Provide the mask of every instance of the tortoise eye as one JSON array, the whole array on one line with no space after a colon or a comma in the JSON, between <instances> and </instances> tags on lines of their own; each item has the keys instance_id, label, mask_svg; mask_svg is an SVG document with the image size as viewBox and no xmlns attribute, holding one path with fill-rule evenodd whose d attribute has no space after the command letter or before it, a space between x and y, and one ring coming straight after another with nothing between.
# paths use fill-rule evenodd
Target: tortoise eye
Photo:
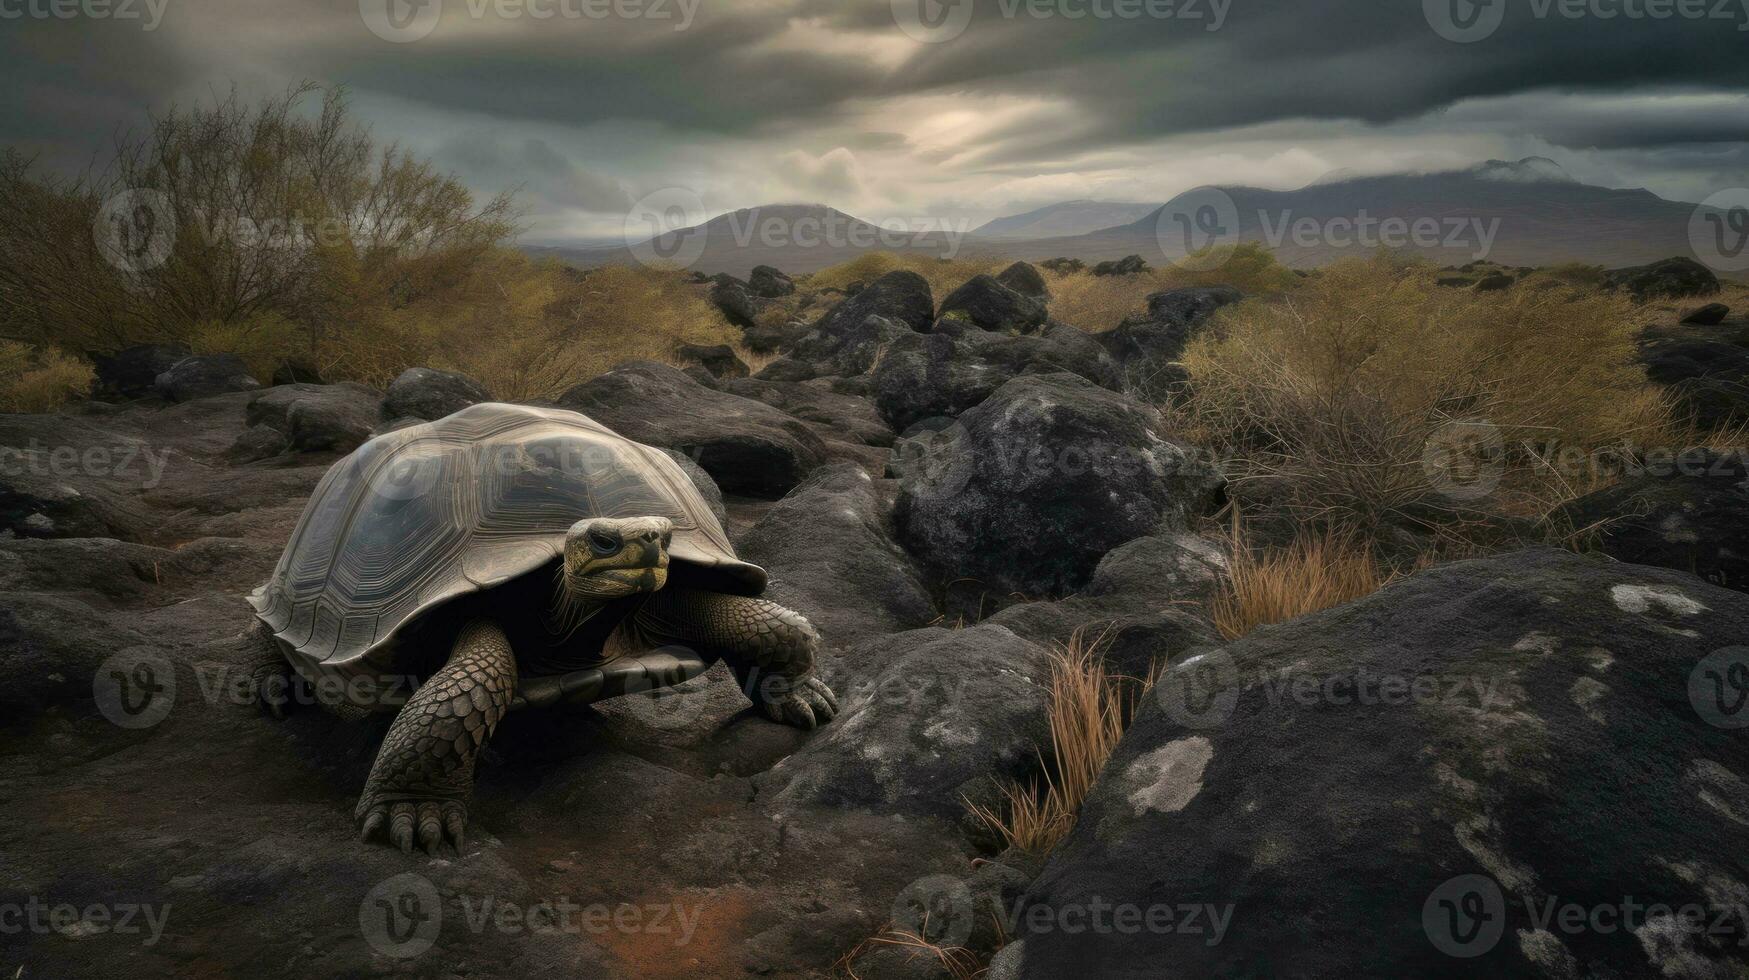
<instances>
[{"instance_id":1,"label":"tortoise eye","mask_svg":"<svg viewBox=\"0 0 1749 980\"><path fill-rule=\"evenodd\" d=\"M591 550L597 555L604 557L616 553L620 548L620 542L618 537L603 530L595 530L588 533L588 539Z\"/></svg>"}]
</instances>

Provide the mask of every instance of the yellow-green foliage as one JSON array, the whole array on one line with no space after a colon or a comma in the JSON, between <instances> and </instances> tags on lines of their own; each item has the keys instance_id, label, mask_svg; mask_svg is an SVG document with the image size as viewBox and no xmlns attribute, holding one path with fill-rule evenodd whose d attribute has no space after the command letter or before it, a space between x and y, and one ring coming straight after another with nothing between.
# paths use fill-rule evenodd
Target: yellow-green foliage
<instances>
[{"instance_id":1,"label":"yellow-green foliage","mask_svg":"<svg viewBox=\"0 0 1749 980\"><path fill-rule=\"evenodd\" d=\"M51 348L40 349L12 341L0 341L0 413L41 413L51 411L68 401L88 394L93 378L90 364Z\"/></svg>"},{"instance_id":2,"label":"yellow-green foliage","mask_svg":"<svg viewBox=\"0 0 1749 980\"><path fill-rule=\"evenodd\" d=\"M1261 481L1270 500L1314 514L1367 523L1387 510L1450 502L1436 492L1423 461L1430 438L1456 420L1479 420L1495 426L1507 451L1503 503L1515 492L1542 500L1563 495L1563 477L1536 462L1548 444L1594 452L1623 444L1658 445L1672 437L1666 408L1635 363L1633 342L1638 322L1628 299L1588 288L1523 289L1483 293L1436 287L1432 268L1379 256L1336 263L1276 300L1249 301L1221 312L1211 330L1192 343L1183 359L1194 380L1186 415L1204 438L1229 455L1236 476Z\"/></svg>"}]
</instances>

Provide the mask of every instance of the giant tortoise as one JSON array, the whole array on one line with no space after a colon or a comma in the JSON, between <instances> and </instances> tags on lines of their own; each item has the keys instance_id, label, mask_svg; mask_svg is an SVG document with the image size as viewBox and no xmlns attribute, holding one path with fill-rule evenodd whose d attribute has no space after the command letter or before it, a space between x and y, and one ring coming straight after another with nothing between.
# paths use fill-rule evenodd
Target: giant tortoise
<instances>
[{"instance_id":1,"label":"giant tortoise","mask_svg":"<svg viewBox=\"0 0 1749 980\"><path fill-rule=\"evenodd\" d=\"M747 694L770 718L808 729L832 719L838 706L832 691L812 672L820 637L802 615L759 597L767 584L764 570L739 559L706 501L679 465L660 450L638 444L575 412L484 402L435 421L379 435L330 468L309 501L271 579L249 597L259 620L261 654L253 669L266 704L278 714L294 684L344 716L396 710L354 814L366 841L380 831L399 848L461 846L476 756L502 717L514 708L583 702L682 682L720 658L730 666Z\"/></svg>"}]
</instances>

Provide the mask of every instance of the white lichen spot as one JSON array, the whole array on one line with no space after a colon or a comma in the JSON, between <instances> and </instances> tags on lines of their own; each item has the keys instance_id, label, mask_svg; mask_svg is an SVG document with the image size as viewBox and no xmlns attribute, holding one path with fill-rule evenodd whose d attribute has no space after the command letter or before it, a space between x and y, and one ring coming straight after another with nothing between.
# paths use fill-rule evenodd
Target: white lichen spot
<instances>
[{"instance_id":1,"label":"white lichen spot","mask_svg":"<svg viewBox=\"0 0 1749 980\"><path fill-rule=\"evenodd\" d=\"M1586 651L1585 655L1590 668L1599 672L1608 671L1615 661L1613 654L1605 648L1599 647L1593 647Z\"/></svg>"},{"instance_id":2,"label":"white lichen spot","mask_svg":"<svg viewBox=\"0 0 1749 980\"><path fill-rule=\"evenodd\" d=\"M1519 929L1516 933L1521 951L1526 959L1539 967L1543 975L1554 980L1579 980L1581 973L1578 962L1559 939L1552 933L1542 929Z\"/></svg>"},{"instance_id":3,"label":"white lichen spot","mask_svg":"<svg viewBox=\"0 0 1749 980\"><path fill-rule=\"evenodd\" d=\"M1686 616L1695 615L1710 608L1670 586L1652 586L1623 584L1611 587L1610 593L1612 601L1620 610L1632 614L1646 614L1655 606L1672 614Z\"/></svg>"},{"instance_id":4,"label":"white lichen spot","mask_svg":"<svg viewBox=\"0 0 1749 980\"><path fill-rule=\"evenodd\" d=\"M1560 644L1560 639L1545 633L1533 631L1520 638L1511 649L1520 652L1537 652L1547 656L1553 654Z\"/></svg>"},{"instance_id":5,"label":"white lichen spot","mask_svg":"<svg viewBox=\"0 0 1749 980\"><path fill-rule=\"evenodd\" d=\"M1570 695L1575 703L1582 709L1588 719L1600 725L1606 721L1600 705L1605 695L1609 693L1608 687L1593 678L1581 677L1573 683L1570 689Z\"/></svg>"},{"instance_id":6,"label":"white lichen spot","mask_svg":"<svg viewBox=\"0 0 1749 980\"><path fill-rule=\"evenodd\" d=\"M1659 529L1661 535L1667 543L1695 543L1699 541L1699 536L1693 528L1687 524L1685 516L1678 513L1672 513L1660 522Z\"/></svg>"},{"instance_id":7,"label":"white lichen spot","mask_svg":"<svg viewBox=\"0 0 1749 980\"><path fill-rule=\"evenodd\" d=\"M1173 741L1132 761L1124 772L1128 784L1136 787L1128 797L1138 816L1151 810L1163 813L1179 812L1200 793L1204 771L1213 754L1212 742L1201 736L1194 736Z\"/></svg>"}]
</instances>

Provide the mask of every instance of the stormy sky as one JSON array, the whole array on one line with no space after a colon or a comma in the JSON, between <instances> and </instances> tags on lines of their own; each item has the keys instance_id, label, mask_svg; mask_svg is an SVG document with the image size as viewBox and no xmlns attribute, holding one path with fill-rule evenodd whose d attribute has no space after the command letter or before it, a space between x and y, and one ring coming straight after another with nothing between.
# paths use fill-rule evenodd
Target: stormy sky
<instances>
[{"instance_id":1,"label":"stormy sky","mask_svg":"<svg viewBox=\"0 0 1749 980\"><path fill-rule=\"evenodd\" d=\"M1581 180L1692 201L1749 182L1749 0L967 0L505 0L0 0L0 138L63 170L97 160L116 133L163 109L229 92L273 93L298 80L344 85L374 134L422 153L484 193L518 187L531 242L619 234L628 208L654 192L683 187L709 214L768 202L821 201L870 220L984 219L1074 197L1155 202L1203 182L1293 188L1340 171L1364 174L1460 168L1490 158L1551 157Z\"/></svg>"}]
</instances>

